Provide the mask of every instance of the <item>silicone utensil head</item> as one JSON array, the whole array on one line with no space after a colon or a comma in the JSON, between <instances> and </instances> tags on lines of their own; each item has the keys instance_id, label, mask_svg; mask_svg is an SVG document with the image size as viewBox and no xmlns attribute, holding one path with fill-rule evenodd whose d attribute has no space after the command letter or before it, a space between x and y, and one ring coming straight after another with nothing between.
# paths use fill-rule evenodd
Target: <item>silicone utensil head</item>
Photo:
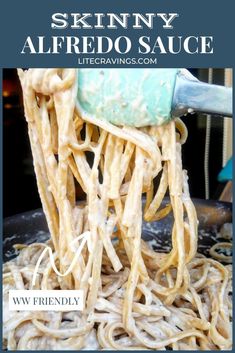
<instances>
[{"instance_id":1,"label":"silicone utensil head","mask_svg":"<svg viewBox=\"0 0 235 353\"><path fill-rule=\"evenodd\" d=\"M117 125L125 125L138 127L152 125L160 125L167 122L171 119L171 108L176 76L179 69L78 69L78 108L82 114L87 114L95 117L99 119L105 120Z\"/></svg>"}]
</instances>

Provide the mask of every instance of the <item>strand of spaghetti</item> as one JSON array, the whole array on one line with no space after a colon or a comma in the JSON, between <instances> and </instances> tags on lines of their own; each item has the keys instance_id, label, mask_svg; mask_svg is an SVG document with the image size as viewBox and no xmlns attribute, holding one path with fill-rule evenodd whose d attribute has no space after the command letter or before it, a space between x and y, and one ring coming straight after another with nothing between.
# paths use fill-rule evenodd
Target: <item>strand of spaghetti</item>
<instances>
[{"instance_id":1,"label":"strand of spaghetti","mask_svg":"<svg viewBox=\"0 0 235 353\"><path fill-rule=\"evenodd\" d=\"M84 323L81 327L77 328L56 329L50 328L49 328L36 319L32 319L34 324L39 330L48 335L48 334L54 336L52 337L62 338L73 337L79 335L84 334L89 331L89 330L92 326L92 324L90 323Z\"/></svg>"},{"instance_id":2,"label":"strand of spaghetti","mask_svg":"<svg viewBox=\"0 0 235 353\"><path fill-rule=\"evenodd\" d=\"M168 185L168 178L167 165L164 165L160 182L158 189L148 208L145 211L144 215L144 219L147 221L151 221L161 204L164 197L165 196Z\"/></svg>"},{"instance_id":3,"label":"strand of spaghetti","mask_svg":"<svg viewBox=\"0 0 235 353\"><path fill-rule=\"evenodd\" d=\"M102 262L102 256L103 246L102 241L98 240L96 244L95 251L96 255L94 259L90 284L90 291L87 300L87 313L89 313L94 310L95 305L97 300L98 292L99 288L101 284L100 281L100 277Z\"/></svg>"},{"instance_id":4,"label":"strand of spaghetti","mask_svg":"<svg viewBox=\"0 0 235 353\"><path fill-rule=\"evenodd\" d=\"M114 204L115 208L118 218L118 222L120 229L120 233L125 249L129 262L130 263L131 263L132 257L133 248L131 243L130 240L132 239L128 239L127 234L128 231L126 227L122 225L123 211L122 203L120 199L120 197L118 200L114 200ZM142 280L148 280L148 275L146 267L143 260L142 256L141 255L140 260L138 265L140 274Z\"/></svg>"},{"instance_id":5,"label":"strand of spaghetti","mask_svg":"<svg viewBox=\"0 0 235 353\"><path fill-rule=\"evenodd\" d=\"M108 197L111 199L116 199L118 198L120 193L121 179L121 171L119 167L120 167L122 156L124 141L120 139L116 138L115 137L114 145L115 143L115 147L114 151L113 156L110 167L110 185L108 193Z\"/></svg>"},{"instance_id":6,"label":"strand of spaghetti","mask_svg":"<svg viewBox=\"0 0 235 353\"><path fill-rule=\"evenodd\" d=\"M184 207L187 214L189 227L189 243L190 241L189 251L187 251L186 260L186 264L190 261L195 257L197 249L197 241L198 225L196 211L194 206L190 197L188 183L187 184L187 179L188 179L186 171L184 171L183 174L183 194L182 198Z\"/></svg>"},{"instance_id":7,"label":"strand of spaghetti","mask_svg":"<svg viewBox=\"0 0 235 353\"><path fill-rule=\"evenodd\" d=\"M124 299L123 308L123 322L128 332L134 333L134 321L132 315L132 309L134 292L136 288L138 281L139 274L138 269L139 263L139 259L141 255L140 249L141 233L141 217L140 219L141 211L141 194L143 179L143 163L144 159L140 149L136 147L136 162L135 167L132 178L135 182L136 188L134 188L134 192L137 193L137 197L136 201L137 203L137 207L135 216L135 224L134 231L132 234L133 239L132 242L133 246L133 250L131 262L131 268L129 277L127 283L126 294ZM132 196L130 192L128 192L129 200L131 200Z\"/></svg>"},{"instance_id":8,"label":"strand of spaghetti","mask_svg":"<svg viewBox=\"0 0 235 353\"><path fill-rule=\"evenodd\" d=\"M216 251L220 250L227 249L231 250L232 248L232 244L228 242L219 242L221 243L216 243L210 248L209 252L211 256L212 257L217 260L221 261L222 262L228 263L232 263L232 256L227 255L222 253L221 254Z\"/></svg>"}]
</instances>

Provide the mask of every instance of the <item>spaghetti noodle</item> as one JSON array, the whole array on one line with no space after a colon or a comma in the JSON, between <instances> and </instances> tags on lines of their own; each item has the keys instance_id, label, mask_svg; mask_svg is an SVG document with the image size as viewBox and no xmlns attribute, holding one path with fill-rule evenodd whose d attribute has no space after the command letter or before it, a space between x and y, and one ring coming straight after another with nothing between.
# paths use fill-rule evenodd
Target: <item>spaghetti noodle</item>
<instances>
[{"instance_id":1,"label":"spaghetti noodle","mask_svg":"<svg viewBox=\"0 0 235 353\"><path fill-rule=\"evenodd\" d=\"M120 127L84 114L76 101L77 87L77 73L75 69L30 69L25 71L19 70L24 99L24 104L38 188L51 236L49 243L56 268L65 276L58 276L44 250L47 244L39 243L23 247L18 257L4 265L4 296L5 300L4 331L5 346L11 350L70 349L116 349L195 350L232 349L232 338L231 265L225 266L216 261L197 254L197 216L189 194L186 171L182 169L181 146L186 140L187 132L183 123L178 119L164 126L139 128ZM9 289L32 289L82 289L86 295L84 312L8 312L7 302ZM172 248L169 253L158 253L150 249L141 238L142 215L149 222L160 219L173 211ZM86 195L86 202L77 202L76 191L78 183ZM161 203L168 190L171 204L161 208ZM154 179L160 177L159 187L154 191ZM145 208L142 212L142 194L146 194ZM32 279L36 265L38 269L34 284Z\"/></svg>"}]
</instances>

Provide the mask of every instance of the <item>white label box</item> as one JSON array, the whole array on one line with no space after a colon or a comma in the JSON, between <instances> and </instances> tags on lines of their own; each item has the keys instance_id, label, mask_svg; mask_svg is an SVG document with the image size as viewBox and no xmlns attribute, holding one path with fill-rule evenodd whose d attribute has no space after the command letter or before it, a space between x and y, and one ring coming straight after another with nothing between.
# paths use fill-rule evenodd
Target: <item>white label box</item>
<instances>
[{"instance_id":1,"label":"white label box","mask_svg":"<svg viewBox=\"0 0 235 353\"><path fill-rule=\"evenodd\" d=\"M82 311L84 306L84 298L82 290L9 290L9 310L28 311L49 311L47 310L56 311Z\"/></svg>"}]
</instances>

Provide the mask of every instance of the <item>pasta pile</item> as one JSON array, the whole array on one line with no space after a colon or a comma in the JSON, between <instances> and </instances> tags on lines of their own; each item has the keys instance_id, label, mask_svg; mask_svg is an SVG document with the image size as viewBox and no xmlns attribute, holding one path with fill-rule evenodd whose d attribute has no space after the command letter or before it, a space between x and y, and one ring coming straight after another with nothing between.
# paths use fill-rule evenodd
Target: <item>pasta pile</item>
<instances>
[{"instance_id":1,"label":"pasta pile","mask_svg":"<svg viewBox=\"0 0 235 353\"><path fill-rule=\"evenodd\" d=\"M53 269L48 253L38 261L47 244L40 243L24 246L18 257L4 265L4 296L5 300L4 331L4 344L10 350L44 350L111 349L197 350L232 349L232 304L231 265L225 266L216 261L197 254L197 218L194 206L190 198L186 171L182 169L181 148L187 137L187 132L183 123L178 119L160 127L153 126L144 128L118 127L82 113L76 100L77 90L77 69L30 69L25 71L19 70L24 99L24 104L38 188L51 236L50 245L56 267L64 276L58 276ZM8 312L8 289L34 289L82 289L85 295L85 307L83 312ZM152 250L141 238L142 217L149 222L158 220L173 212L172 247L170 253L159 253ZM76 191L79 184L86 195L86 202L77 202ZM168 191L170 196L170 203L162 208L162 200ZM36 264L38 269L35 286L32 282ZM158 189L153 188L155 177L160 179ZM142 209L142 194L146 194L144 209Z\"/></svg>"}]
</instances>

